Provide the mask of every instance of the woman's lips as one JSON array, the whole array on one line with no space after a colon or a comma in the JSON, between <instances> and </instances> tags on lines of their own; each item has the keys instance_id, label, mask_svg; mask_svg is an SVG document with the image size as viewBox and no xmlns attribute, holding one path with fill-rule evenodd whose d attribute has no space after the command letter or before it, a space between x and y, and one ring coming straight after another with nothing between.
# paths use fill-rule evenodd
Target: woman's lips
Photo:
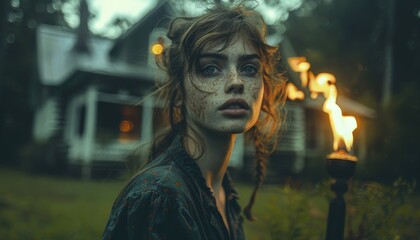
<instances>
[{"instance_id":1,"label":"woman's lips","mask_svg":"<svg viewBox=\"0 0 420 240\"><path fill-rule=\"evenodd\" d=\"M242 99L231 99L227 101L217 109L222 112L223 115L233 117L240 117L248 114L250 108L246 101Z\"/></svg>"}]
</instances>

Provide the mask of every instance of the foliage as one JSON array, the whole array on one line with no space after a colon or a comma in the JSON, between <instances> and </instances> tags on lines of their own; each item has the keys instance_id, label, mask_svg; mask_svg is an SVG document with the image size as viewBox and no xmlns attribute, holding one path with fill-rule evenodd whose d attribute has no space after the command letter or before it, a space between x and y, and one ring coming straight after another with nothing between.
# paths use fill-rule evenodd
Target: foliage
<instances>
[{"instance_id":1,"label":"foliage","mask_svg":"<svg viewBox=\"0 0 420 240\"><path fill-rule=\"evenodd\" d=\"M42 23L56 25L65 25L61 8L61 3L67 0L21 0L19 1L1 1L0 6L0 106L0 151L2 155L0 163L18 164L18 154L22 146L29 140L31 135L32 115L32 109L37 103L34 99L35 95L40 94L40 89L35 89L37 72L36 67L36 27Z\"/></svg>"},{"instance_id":2,"label":"foliage","mask_svg":"<svg viewBox=\"0 0 420 240\"><path fill-rule=\"evenodd\" d=\"M25 170L29 172L38 173L42 172L42 171L46 164L45 164L48 148L48 143L46 142L36 142L25 145L22 149L21 154L20 158L21 158L20 166Z\"/></svg>"},{"instance_id":3,"label":"foliage","mask_svg":"<svg viewBox=\"0 0 420 240\"><path fill-rule=\"evenodd\" d=\"M300 11L294 12L287 23L286 37L291 41L298 55L306 56L311 64L315 74L322 72L330 72L336 76L339 84L340 94L353 97L372 107L380 99L381 81L383 74L383 56L385 24L386 6L381 0L369 1L358 0L354 1L309 1L316 7L310 15ZM309 36L302 38L302 34Z\"/></svg>"},{"instance_id":4,"label":"foliage","mask_svg":"<svg viewBox=\"0 0 420 240\"><path fill-rule=\"evenodd\" d=\"M416 227L420 220L420 211L414 206L418 197L410 196L416 184L398 178L391 186L382 185L376 182L364 183L351 183L351 189L345 196L347 200L346 239L351 240L367 239L372 240L379 239L383 240L392 239L414 239L419 233ZM264 199L267 204L263 210L259 209L263 214L258 225L261 231L268 233L269 237L259 239L291 239L295 240L324 239L325 234L329 200L333 198L333 193L330 189L330 181L324 181L312 190L294 190L287 186L275 189L268 199Z\"/></svg>"},{"instance_id":5,"label":"foliage","mask_svg":"<svg viewBox=\"0 0 420 240\"><path fill-rule=\"evenodd\" d=\"M399 94L395 95L390 103L379 113L382 117L378 121L372 128L374 130L370 136L372 144L370 147L372 149L366 163L366 172L363 177L389 182L389 179L394 179L400 176L411 179L418 179L418 173L420 170L420 152L416 150L420 148L418 125L420 121L420 110L419 112L420 93L418 95L419 83L408 83Z\"/></svg>"},{"instance_id":6,"label":"foliage","mask_svg":"<svg viewBox=\"0 0 420 240\"><path fill-rule=\"evenodd\" d=\"M415 182L409 182L398 178L391 186L382 185L374 182L357 185L350 190L348 199L347 232L348 239L369 239L373 240L394 239L412 239L417 236L410 235L411 233L401 231L401 220L412 217L416 219L416 216L403 216L398 214L399 209L406 207L408 195L412 193L415 187Z\"/></svg>"},{"instance_id":7,"label":"foliage","mask_svg":"<svg viewBox=\"0 0 420 240\"><path fill-rule=\"evenodd\" d=\"M30 173L40 173L58 175L63 175L66 171L68 169L66 159L59 151L55 141L52 138L51 140L39 142L34 141L23 146L20 152L19 158L20 158L19 166L24 170Z\"/></svg>"},{"instance_id":8,"label":"foliage","mask_svg":"<svg viewBox=\"0 0 420 240\"><path fill-rule=\"evenodd\" d=\"M283 196L281 198L277 197L273 197L269 200L267 210L268 216L267 214L262 218L262 222L265 223L268 229L264 229L270 233L271 240L290 239L323 239L323 231L318 231L325 228L326 216L320 207L325 207L325 203L321 202L319 198L313 192L297 191L293 190L288 186L284 186L277 190L278 194Z\"/></svg>"}]
</instances>

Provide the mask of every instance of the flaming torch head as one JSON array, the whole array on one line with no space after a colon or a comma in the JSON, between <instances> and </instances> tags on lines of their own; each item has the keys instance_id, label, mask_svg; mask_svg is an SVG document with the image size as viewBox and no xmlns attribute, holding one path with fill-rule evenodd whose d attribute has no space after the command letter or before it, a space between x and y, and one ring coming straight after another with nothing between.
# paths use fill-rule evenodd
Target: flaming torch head
<instances>
[{"instance_id":1,"label":"flaming torch head","mask_svg":"<svg viewBox=\"0 0 420 240\"><path fill-rule=\"evenodd\" d=\"M330 121L331 128L333 133L333 146L334 152L329 155L328 154L328 158L349 160L353 161L357 161L357 158L351 154L353 145L353 132L357 127L357 123L355 117L351 116L343 116L341 108L336 104L337 92L336 86L332 83L329 87L328 97L323 106L323 111L328 113Z\"/></svg>"}]
</instances>

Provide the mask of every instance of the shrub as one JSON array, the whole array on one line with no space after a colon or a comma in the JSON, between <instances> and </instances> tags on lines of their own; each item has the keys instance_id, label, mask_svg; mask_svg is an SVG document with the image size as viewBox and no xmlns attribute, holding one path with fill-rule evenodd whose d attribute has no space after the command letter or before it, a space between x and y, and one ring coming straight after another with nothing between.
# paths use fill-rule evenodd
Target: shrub
<instances>
[{"instance_id":1,"label":"shrub","mask_svg":"<svg viewBox=\"0 0 420 240\"><path fill-rule=\"evenodd\" d=\"M348 195L347 202L347 235L348 239L370 239L374 240L395 239L412 239L409 232L404 230L400 220L408 218L412 218L412 216L401 216L399 210L407 207L409 195L412 193L415 187L415 182L409 182L402 179L397 179L392 185L388 186L374 182L358 184L352 188ZM416 228L414 224L410 226Z\"/></svg>"},{"instance_id":2,"label":"shrub","mask_svg":"<svg viewBox=\"0 0 420 240\"><path fill-rule=\"evenodd\" d=\"M415 187L415 183L399 179L391 185L387 186L375 182L363 183L356 182L350 183L350 191L345 194L347 209L345 233L345 238L349 240L358 240L367 239L371 240L404 239L416 239L420 232L417 228L420 224L420 210L416 204L417 196L410 196ZM326 227L329 201L334 197L334 193L330 190L330 181L324 181L311 190L303 191L297 191L288 186L280 188L267 200L268 204L262 212L260 227L270 235L271 239L291 239L296 240L325 239Z\"/></svg>"}]
</instances>

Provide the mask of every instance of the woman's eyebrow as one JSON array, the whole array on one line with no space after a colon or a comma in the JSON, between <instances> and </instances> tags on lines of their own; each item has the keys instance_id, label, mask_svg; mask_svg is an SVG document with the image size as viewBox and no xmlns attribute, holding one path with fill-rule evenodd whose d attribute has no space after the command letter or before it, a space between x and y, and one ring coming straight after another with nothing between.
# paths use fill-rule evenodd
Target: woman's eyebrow
<instances>
[{"instance_id":1,"label":"woman's eyebrow","mask_svg":"<svg viewBox=\"0 0 420 240\"><path fill-rule=\"evenodd\" d=\"M227 60L228 58L228 56L224 54L216 53L204 53L199 55L199 59L206 58L212 58L222 60ZM246 54L244 55L240 55L238 58L239 61L244 62L242 61L256 60L260 60L260 59L259 55L255 54Z\"/></svg>"},{"instance_id":2,"label":"woman's eyebrow","mask_svg":"<svg viewBox=\"0 0 420 240\"><path fill-rule=\"evenodd\" d=\"M243 55L239 56L239 61L243 62L244 61L256 60L260 61L260 59L259 55L255 54L246 54L248 55Z\"/></svg>"}]
</instances>

